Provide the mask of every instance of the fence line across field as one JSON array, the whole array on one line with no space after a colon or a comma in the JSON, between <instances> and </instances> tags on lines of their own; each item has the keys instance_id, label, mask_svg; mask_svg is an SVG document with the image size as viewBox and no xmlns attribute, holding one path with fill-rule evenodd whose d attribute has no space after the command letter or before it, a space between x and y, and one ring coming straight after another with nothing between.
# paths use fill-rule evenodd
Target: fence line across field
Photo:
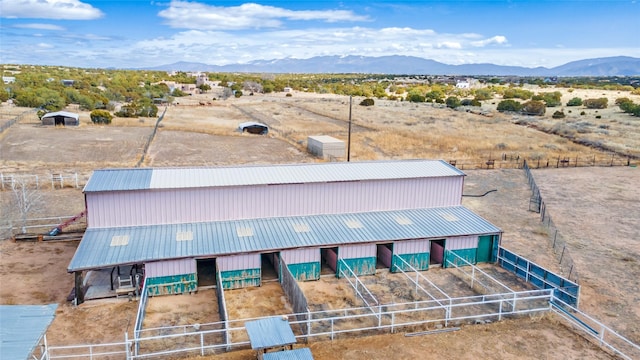
<instances>
[{"instance_id":1,"label":"fence line across field","mask_svg":"<svg viewBox=\"0 0 640 360\"><path fill-rule=\"evenodd\" d=\"M89 176L77 173L66 173L58 172L60 173L40 174L22 174L0 173L0 190L9 191L23 187L33 189L53 189L76 188L84 187L88 180Z\"/></svg>"},{"instance_id":2,"label":"fence line across field","mask_svg":"<svg viewBox=\"0 0 640 360\"><path fill-rule=\"evenodd\" d=\"M529 210L540 214L540 222L546 228L549 241L560 266L561 273L565 275L569 280L579 283L579 274L571 255L570 250L564 237L560 232L558 228L553 221L549 211L538 187L536 183L530 167L528 166L528 162L524 161L523 169L528 181L532 193L529 204Z\"/></svg>"},{"instance_id":3,"label":"fence line across field","mask_svg":"<svg viewBox=\"0 0 640 360\"><path fill-rule=\"evenodd\" d=\"M188 325L173 327L181 330L166 334L170 328L149 329L140 333L137 339L129 339L126 334L124 342L68 346L51 346L46 343L38 360L67 359L106 359L119 358L132 359L161 358L171 355L204 355L220 353L225 351L248 348L249 341L207 342L205 339L227 332L247 332L243 323L260 318L253 318L216 323L202 324L198 328L218 326L213 330L195 331L196 327ZM636 359L640 354L640 347L576 308L571 307L553 296L553 289L544 289L500 294L453 298L451 305L445 305L448 309L447 313L466 314L449 317L450 321L500 320L506 317L552 312L587 336L586 338L603 348L625 359ZM413 303L388 305L378 314L382 320L371 322L366 319L379 317L361 308L354 308L285 315L292 326L306 324L307 333L295 335L298 340L307 342L310 338L325 339L334 339L342 334L374 331L395 333L403 328L441 323L446 319L438 318L426 318L421 315L441 312L442 304L438 304L433 301L423 301ZM131 350L146 343L165 344L167 348L144 353L136 353ZM164 335L143 336L146 331L157 333L165 332ZM477 312L478 309L489 309L489 311ZM307 320L296 320L302 316ZM518 307L513 307L516 299ZM412 319L407 322L401 319Z\"/></svg>"}]
</instances>

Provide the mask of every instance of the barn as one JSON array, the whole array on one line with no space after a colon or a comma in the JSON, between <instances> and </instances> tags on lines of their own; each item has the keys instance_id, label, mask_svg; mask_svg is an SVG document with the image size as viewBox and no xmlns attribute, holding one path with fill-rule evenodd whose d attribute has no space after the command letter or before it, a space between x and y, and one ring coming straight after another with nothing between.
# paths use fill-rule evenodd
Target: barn
<instances>
[{"instance_id":1,"label":"barn","mask_svg":"<svg viewBox=\"0 0 640 360\"><path fill-rule=\"evenodd\" d=\"M63 111L59 111L55 112L48 113L42 116L41 120L43 125L51 125L58 126L56 125L71 126L79 126L79 114Z\"/></svg>"},{"instance_id":2,"label":"barn","mask_svg":"<svg viewBox=\"0 0 640 360\"><path fill-rule=\"evenodd\" d=\"M377 261L395 271L411 266L421 270L444 264L449 250L472 263L494 261L502 231L461 205L464 173L442 160L408 160L400 161L355 162L203 168L148 168L95 170L84 189L87 212L87 230L68 268L75 276L78 285L84 271L129 266L143 269L149 293L155 295L190 292L205 284L206 279L218 278L226 289L259 286L266 268L279 274L285 265L299 281L318 280L322 266L329 268L339 277L354 273L358 275L375 274Z\"/></svg>"}]
</instances>

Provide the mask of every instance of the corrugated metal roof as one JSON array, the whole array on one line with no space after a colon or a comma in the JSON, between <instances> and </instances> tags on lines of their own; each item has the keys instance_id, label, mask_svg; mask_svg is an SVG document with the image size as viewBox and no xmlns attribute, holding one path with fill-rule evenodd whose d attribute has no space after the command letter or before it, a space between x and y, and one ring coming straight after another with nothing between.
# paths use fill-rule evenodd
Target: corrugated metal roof
<instances>
[{"instance_id":1,"label":"corrugated metal roof","mask_svg":"<svg viewBox=\"0 0 640 360\"><path fill-rule=\"evenodd\" d=\"M56 112L53 112L43 115L43 118L59 116L69 117L72 118L79 119L79 115L76 113L69 112L65 111L60 111Z\"/></svg>"},{"instance_id":2,"label":"corrugated metal roof","mask_svg":"<svg viewBox=\"0 0 640 360\"><path fill-rule=\"evenodd\" d=\"M324 247L352 243L378 242L425 238L438 238L449 236L496 234L501 230L463 206L359 213L237 220L200 223L155 225L114 228L91 228L87 230L67 270L74 271L109 267L121 264L131 264L156 260L195 257L206 257L307 247ZM176 241L178 232L192 232L192 241ZM124 245L112 246L114 237L119 239L128 235L128 242ZM308 225L309 231L296 231L301 221ZM396 220L400 217L409 220L410 224L401 224ZM355 221L359 222L363 227L349 227ZM252 236L245 236L247 229L251 229Z\"/></svg>"},{"instance_id":3,"label":"corrugated metal roof","mask_svg":"<svg viewBox=\"0 0 640 360\"><path fill-rule=\"evenodd\" d=\"M83 192L112 191L135 190L149 189L150 186L153 169L149 168L133 168L131 169L107 169L95 170L84 188Z\"/></svg>"},{"instance_id":4,"label":"corrugated metal roof","mask_svg":"<svg viewBox=\"0 0 640 360\"><path fill-rule=\"evenodd\" d=\"M443 160L404 160L398 161L356 162L295 164L281 165L202 168L164 168L142 169L108 169L95 171L85 188L84 192L152 189L239 186L352 181L460 176L465 176L463 172Z\"/></svg>"},{"instance_id":5,"label":"corrugated metal roof","mask_svg":"<svg viewBox=\"0 0 640 360\"><path fill-rule=\"evenodd\" d=\"M58 304L50 304L48 305L0 305L0 359L10 359L14 360L23 359L29 359L30 355L35 348L53 320Z\"/></svg>"},{"instance_id":6,"label":"corrugated metal roof","mask_svg":"<svg viewBox=\"0 0 640 360\"><path fill-rule=\"evenodd\" d=\"M245 327L248 334L252 349L257 350L296 344L296 339L286 316L282 317L278 316L245 322Z\"/></svg>"},{"instance_id":7,"label":"corrugated metal roof","mask_svg":"<svg viewBox=\"0 0 640 360\"><path fill-rule=\"evenodd\" d=\"M301 348L297 349L284 351L279 351L271 352L263 354L262 360L313 360L313 356L311 350L308 348Z\"/></svg>"}]
</instances>

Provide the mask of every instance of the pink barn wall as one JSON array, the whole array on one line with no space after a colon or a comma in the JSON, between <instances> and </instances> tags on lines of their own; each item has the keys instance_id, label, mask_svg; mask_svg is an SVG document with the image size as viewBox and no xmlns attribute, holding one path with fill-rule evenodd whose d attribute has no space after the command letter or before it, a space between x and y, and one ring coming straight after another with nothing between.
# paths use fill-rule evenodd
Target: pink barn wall
<instances>
[{"instance_id":1,"label":"pink barn wall","mask_svg":"<svg viewBox=\"0 0 640 360\"><path fill-rule=\"evenodd\" d=\"M461 204L463 176L414 179L386 180L351 182L269 185L217 188L194 188L86 193L86 200L88 212L88 226L92 228L167 224L289 216L296 216L358 212L396 210L450 206L456 206Z\"/></svg>"},{"instance_id":2,"label":"pink barn wall","mask_svg":"<svg viewBox=\"0 0 640 360\"><path fill-rule=\"evenodd\" d=\"M419 239L417 240L409 240L397 241L394 243L393 252L398 255L405 254L413 254L426 253L430 252L430 244L429 240L424 239Z\"/></svg>"},{"instance_id":3,"label":"pink barn wall","mask_svg":"<svg viewBox=\"0 0 640 360\"><path fill-rule=\"evenodd\" d=\"M321 256L319 248L304 248L302 249L284 250L280 252L281 257L283 261L289 265L294 264L299 264L317 262L321 262Z\"/></svg>"},{"instance_id":4,"label":"pink barn wall","mask_svg":"<svg viewBox=\"0 0 640 360\"><path fill-rule=\"evenodd\" d=\"M189 259L172 260L153 262L145 263L145 276L149 278L188 274L197 273L196 260L191 258Z\"/></svg>"},{"instance_id":5,"label":"pink barn wall","mask_svg":"<svg viewBox=\"0 0 640 360\"><path fill-rule=\"evenodd\" d=\"M463 236L459 237L451 237L446 239L445 246L447 250L457 250L466 249L477 248L478 242L478 236Z\"/></svg>"}]
</instances>

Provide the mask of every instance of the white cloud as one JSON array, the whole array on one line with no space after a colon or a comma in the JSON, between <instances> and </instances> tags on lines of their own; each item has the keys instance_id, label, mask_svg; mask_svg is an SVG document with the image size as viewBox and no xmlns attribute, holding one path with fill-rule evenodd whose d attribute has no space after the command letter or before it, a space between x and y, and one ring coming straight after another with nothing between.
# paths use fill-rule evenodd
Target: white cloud
<instances>
[{"instance_id":1,"label":"white cloud","mask_svg":"<svg viewBox=\"0 0 640 360\"><path fill-rule=\"evenodd\" d=\"M217 31L191 30L177 33L170 38L159 38L138 42L132 53L164 54L165 57L184 58L186 48L194 61L221 65L245 61L271 59L286 57L303 58L324 55L353 55L380 56L396 54L425 57L430 54L452 50L477 49L477 42L484 42L486 47L500 43L499 38L506 40L503 36L496 36L491 38L471 37L467 34L439 34L432 30L405 28L388 28L378 29L359 27L350 28L326 28L295 30L279 30L245 34Z\"/></svg>"},{"instance_id":2,"label":"white cloud","mask_svg":"<svg viewBox=\"0 0 640 360\"><path fill-rule=\"evenodd\" d=\"M169 26L176 28L206 30L238 30L245 29L278 28L282 26L282 20L305 21L322 21L331 23L349 21L368 21L367 17L353 14L353 12L344 10L311 10L295 11L277 7L248 3L232 7L212 6L195 2L178 1L174 0L167 9L160 11L158 15L166 19Z\"/></svg>"},{"instance_id":3,"label":"white cloud","mask_svg":"<svg viewBox=\"0 0 640 360\"><path fill-rule=\"evenodd\" d=\"M2 9L2 13L0 13L0 17L11 18L30 18L53 19L78 20L88 20L100 18L104 15L100 10L90 5L77 0L0 0L0 5Z\"/></svg>"},{"instance_id":4,"label":"white cloud","mask_svg":"<svg viewBox=\"0 0 640 360\"><path fill-rule=\"evenodd\" d=\"M38 48L43 49L49 49L54 48L54 46L50 44L44 43L40 43L36 45Z\"/></svg>"},{"instance_id":5,"label":"white cloud","mask_svg":"<svg viewBox=\"0 0 640 360\"><path fill-rule=\"evenodd\" d=\"M471 45L477 47L484 47L488 45L496 44L500 45L507 44L508 42L505 36L495 36L490 38L477 41L471 42Z\"/></svg>"},{"instance_id":6,"label":"white cloud","mask_svg":"<svg viewBox=\"0 0 640 360\"><path fill-rule=\"evenodd\" d=\"M32 23L30 24L17 24L12 27L40 30L63 31L65 28L60 26L51 24L36 23Z\"/></svg>"}]
</instances>

